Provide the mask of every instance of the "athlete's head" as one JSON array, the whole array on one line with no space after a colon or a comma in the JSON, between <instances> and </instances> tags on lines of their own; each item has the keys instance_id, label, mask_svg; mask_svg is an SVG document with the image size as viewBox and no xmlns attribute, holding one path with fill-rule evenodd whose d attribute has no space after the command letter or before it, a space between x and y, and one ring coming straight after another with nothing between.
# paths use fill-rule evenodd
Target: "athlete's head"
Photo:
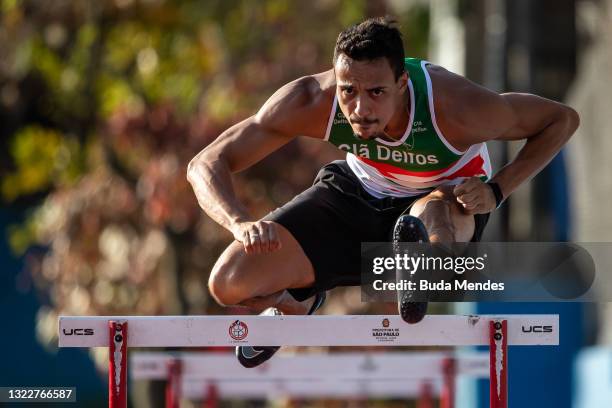
<instances>
[{"instance_id":1,"label":"athlete's head","mask_svg":"<svg viewBox=\"0 0 612 408\"><path fill-rule=\"evenodd\" d=\"M342 111L349 121L354 132L359 138L368 139L380 136L403 100L407 84L407 76L404 70L404 50L401 34L393 20L386 18L373 18L348 28L340 33L335 46L333 61L337 84L338 101Z\"/></svg>"}]
</instances>

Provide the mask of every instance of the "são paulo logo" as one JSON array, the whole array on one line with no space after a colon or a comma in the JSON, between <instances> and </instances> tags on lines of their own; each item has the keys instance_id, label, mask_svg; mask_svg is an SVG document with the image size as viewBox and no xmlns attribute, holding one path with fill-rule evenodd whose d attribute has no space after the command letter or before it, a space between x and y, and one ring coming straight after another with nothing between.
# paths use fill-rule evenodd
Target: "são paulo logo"
<instances>
[{"instance_id":1,"label":"s\u00e3o paulo logo","mask_svg":"<svg viewBox=\"0 0 612 408\"><path fill-rule=\"evenodd\" d=\"M399 328L394 328L390 327L390 321L388 318L384 318L381 322L382 327L378 328L372 328L372 336L379 342L394 342L398 338L400 333Z\"/></svg>"},{"instance_id":2,"label":"s\u00e3o paulo logo","mask_svg":"<svg viewBox=\"0 0 612 408\"><path fill-rule=\"evenodd\" d=\"M229 327L228 333L231 338L237 341L243 340L247 337L248 333L248 326L243 322L239 320L235 320Z\"/></svg>"}]
</instances>

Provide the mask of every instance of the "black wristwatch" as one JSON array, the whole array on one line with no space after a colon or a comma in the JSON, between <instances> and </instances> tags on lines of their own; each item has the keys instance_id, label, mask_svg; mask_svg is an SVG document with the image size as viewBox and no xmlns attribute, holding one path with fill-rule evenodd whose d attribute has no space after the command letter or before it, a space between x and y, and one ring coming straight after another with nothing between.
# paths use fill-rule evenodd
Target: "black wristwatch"
<instances>
[{"instance_id":1,"label":"black wristwatch","mask_svg":"<svg viewBox=\"0 0 612 408\"><path fill-rule=\"evenodd\" d=\"M494 194L496 202L496 209L500 207L504 200L503 194L500 187L499 187L498 183L494 182L487 182L486 184L491 188Z\"/></svg>"}]
</instances>

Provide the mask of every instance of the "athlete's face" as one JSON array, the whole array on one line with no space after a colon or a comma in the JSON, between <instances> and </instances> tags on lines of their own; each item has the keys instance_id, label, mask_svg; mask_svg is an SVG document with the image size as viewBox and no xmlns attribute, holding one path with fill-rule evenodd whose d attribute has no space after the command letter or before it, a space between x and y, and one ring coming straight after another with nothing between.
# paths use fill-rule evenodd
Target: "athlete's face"
<instances>
[{"instance_id":1,"label":"athlete's face","mask_svg":"<svg viewBox=\"0 0 612 408\"><path fill-rule=\"evenodd\" d=\"M338 57L334 67L336 79L338 102L343 113L348 120L356 136L362 139L371 139L383 135L386 128L394 114L402 108L407 81L407 76L404 72L396 82L394 73L387 59L383 58L366 61L356 61L342 54Z\"/></svg>"}]
</instances>

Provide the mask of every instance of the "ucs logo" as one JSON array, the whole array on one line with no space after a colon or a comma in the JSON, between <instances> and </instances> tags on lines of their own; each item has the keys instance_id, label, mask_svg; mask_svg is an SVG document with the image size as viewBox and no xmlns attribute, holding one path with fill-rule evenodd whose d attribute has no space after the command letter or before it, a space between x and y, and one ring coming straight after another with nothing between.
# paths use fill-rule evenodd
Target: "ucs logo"
<instances>
[{"instance_id":1,"label":"ucs logo","mask_svg":"<svg viewBox=\"0 0 612 408\"><path fill-rule=\"evenodd\" d=\"M75 329L63 329L63 334L67 336L73 336L71 335L80 336L89 336L94 335L94 329L88 328L83 329L81 328L77 328Z\"/></svg>"},{"instance_id":2,"label":"ucs logo","mask_svg":"<svg viewBox=\"0 0 612 408\"><path fill-rule=\"evenodd\" d=\"M546 326L536 325L534 326L522 326L522 332L527 333L549 333L553 332L553 327L551 326Z\"/></svg>"}]
</instances>

